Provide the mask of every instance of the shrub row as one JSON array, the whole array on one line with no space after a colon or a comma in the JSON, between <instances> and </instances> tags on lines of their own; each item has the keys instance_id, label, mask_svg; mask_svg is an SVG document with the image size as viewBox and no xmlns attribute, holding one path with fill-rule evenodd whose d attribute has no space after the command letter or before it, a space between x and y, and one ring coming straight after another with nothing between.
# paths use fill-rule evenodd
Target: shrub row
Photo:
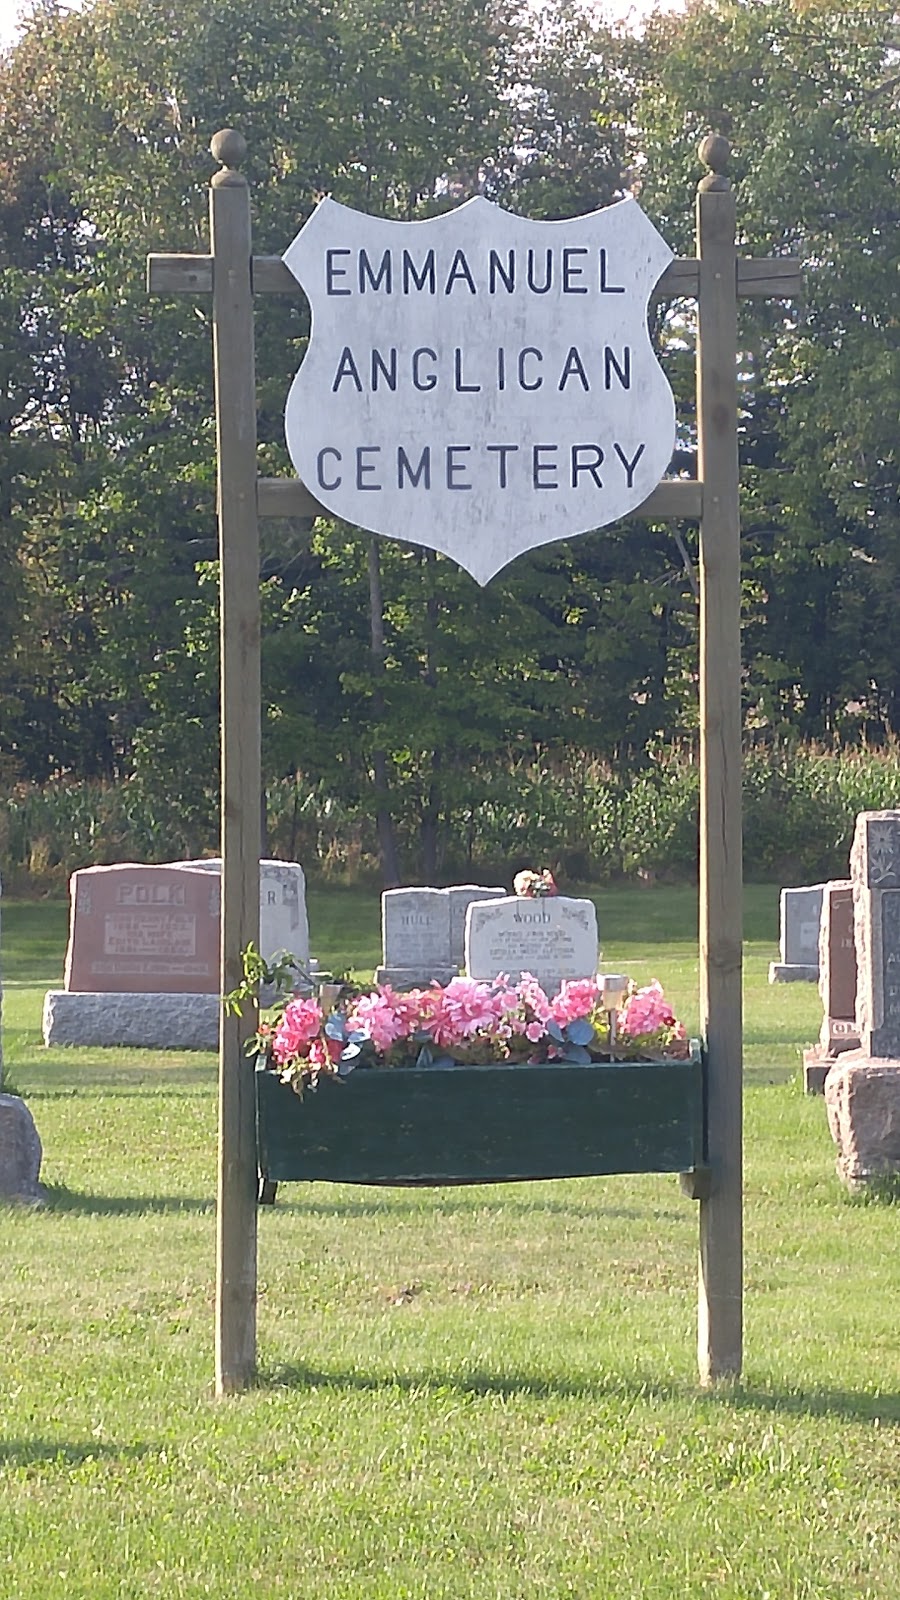
<instances>
[{"instance_id":1,"label":"shrub row","mask_svg":"<svg viewBox=\"0 0 900 1600\"><path fill-rule=\"evenodd\" d=\"M490 779L478 775L479 800L456 805L444 819L440 876L447 882L474 874L506 881L522 864L549 865L565 880L602 881L620 877L688 880L696 876L700 773L691 751L661 747L630 773L576 755L500 765ZM828 751L812 747L747 749L743 774L745 875L751 879L801 882L845 875L856 812L900 806L900 745L883 749ZM41 788L21 786L0 797L0 855L7 892L62 889L70 872L78 866L127 860L158 861L215 852L217 845L216 799L211 792L207 817L187 822L176 795L165 807L134 784L61 781ZM270 854L301 861L313 876L354 881L378 874L374 817L363 803L349 804L298 777L273 783L267 795ZM406 880L415 882L421 871L416 817L400 814L395 821Z\"/></svg>"}]
</instances>

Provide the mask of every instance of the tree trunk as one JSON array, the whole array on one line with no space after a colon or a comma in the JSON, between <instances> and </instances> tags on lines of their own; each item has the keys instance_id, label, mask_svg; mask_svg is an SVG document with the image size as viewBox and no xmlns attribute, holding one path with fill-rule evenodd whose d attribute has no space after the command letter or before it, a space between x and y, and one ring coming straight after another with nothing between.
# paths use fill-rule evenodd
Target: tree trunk
<instances>
[{"instance_id":1,"label":"tree trunk","mask_svg":"<svg viewBox=\"0 0 900 1600\"><path fill-rule=\"evenodd\" d=\"M376 824L384 888L396 887L402 881L393 819L390 809L389 768L387 755L382 747L372 750L372 768L376 807ZM377 536L369 539L368 560L371 640L370 654L373 685L372 708L374 718L380 721L384 714L383 678L384 674L384 632L380 564Z\"/></svg>"}]
</instances>

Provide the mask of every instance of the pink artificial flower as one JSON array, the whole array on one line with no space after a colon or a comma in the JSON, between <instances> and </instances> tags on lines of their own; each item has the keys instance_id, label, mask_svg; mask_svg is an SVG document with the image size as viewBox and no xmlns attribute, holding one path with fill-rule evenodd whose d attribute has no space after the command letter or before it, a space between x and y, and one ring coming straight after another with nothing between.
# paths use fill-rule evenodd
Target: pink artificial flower
<instances>
[{"instance_id":1,"label":"pink artificial flower","mask_svg":"<svg viewBox=\"0 0 900 1600\"><path fill-rule=\"evenodd\" d=\"M521 1003L533 1013L535 1018L544 1023L550 1020L552 1013L550 1000L538 980L531 974L527 972L522 972L518 986L511 992L518 995Z\"/></svg>"},{"instance_id":2,"label":"pink artificial flower","mask_svg":"<svg viewBox=\"0 0 900 1600\"><path fill-rule=\"evenodd\" d=\"M361 1032L370 1039L378 1052L387 1052L397 1040L407 1037L411 1029L407 997L396 994L390 985L385 985L369 995L358 997L354 1002L347 1019L350 1030Z\"/></svg>"},{"instance_id":3,"label":"pink artificial flower","mask_svg":"<svg viewBox=\"0 0 900 1600\"><path fill-rule=\"evenodd\" d=\"M272 1045L272 1053L279 1064L284 1065L293 1058L304 1056L312 1040L316 1038L322 1028L323 1016L321 1008L314 999L297 997L288 1002L275 1030Z\"/></svg>"},{"instance_id":4,"label":"pink artificial flower","mask_svg":"<svg viewBox=\"0 0 900 1600\"><path fill-rule=\"evenodd\" d=\"M323 1035L313 1040L309 1049L308 1060L310 1067L318 1071L332 1072L340 1059L344 1047L341 1041Z\"/></svg>"},{"instance_id":5,"label":"pink artificial flower","mask_svg":"<svg viewBox=\"0 0 900 1600\"><path fill-rule=\"evenodd\" d=\"M635 1037L675 1025L676 1019L658 981L654 980L644 988L639 989L628 998L619 1015L619 1030L629 1037Z\"/></svg>"},{"instance_id":6,"label":"pink artificial flower","mask_svg":"<svg viewBox=\"0 0 900 1600\"><path fill-rule=\"evenodd\" d=\"M492 1034L503 1018L503 998L492 986L467 977L456 977L443 989L439 1012L435 1017L432 1031L435 1042L442 1046L451 1048L469 1040L478 1033Z\"/></svg>"},{"instance_id":7,"label":"pink artificial flower","mask_svg":"<svg viewBox=\"0 0 900 1600\"><path fill-rule=\"evenodd\" d=\"M589 1017L598 1004L599 990L596 980L592 978L575 980L564 980L559 991L550 1003L550 1015L562 1027L575 1020Z\"/></svg>"}]
</instances>

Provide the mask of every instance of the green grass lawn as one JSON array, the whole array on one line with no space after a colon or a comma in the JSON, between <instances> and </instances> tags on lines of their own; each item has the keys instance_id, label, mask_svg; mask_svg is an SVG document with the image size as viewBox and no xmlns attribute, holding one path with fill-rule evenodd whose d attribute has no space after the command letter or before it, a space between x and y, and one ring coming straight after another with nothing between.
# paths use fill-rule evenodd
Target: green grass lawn
<instances>
[{"instance_id":1,"label":"green grass lawn","mask_svg":"<svg viewBox=\"0 0 900 1600\"><path fill-rule=\"evenodd\" d=\"M838 1186L822 1102L799 1092L800 1049L816 1035L820 1008L814 985L768 986L767 963L777 954L777 890L750 887L746 907L746 1367L741 1385L706 1394L697 1389L695 1356L697 1212L671 1177L616 1178L436 1191L288 1185L260 1216L260 1386L227 1402L212 1398L216 1104L215 1060L199 1054L42 1049L40 998L61 976L66 909L56 904L3 905L5 1057L42 1133L49 1203L43 1210L4 1208L0 1420L0 1600L122 1600L269 1595L304 1600L520 1600L670 1600L713 1595L736 1600L883 1600L900 1592L900 1206L851 1201ZM661 978L687 1023L697 1025L696 902L691 890L601 891L597 897L605 965ZM317 889L309 894L313 950L323 964L370 971L378 958L378 898Z\"/></svg>"}]
</instances>

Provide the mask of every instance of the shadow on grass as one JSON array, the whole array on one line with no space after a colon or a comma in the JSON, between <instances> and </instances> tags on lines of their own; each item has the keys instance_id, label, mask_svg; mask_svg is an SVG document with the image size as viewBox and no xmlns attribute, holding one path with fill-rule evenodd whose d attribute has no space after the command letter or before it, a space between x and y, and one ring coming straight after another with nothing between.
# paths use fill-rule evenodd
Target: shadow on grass
<instances>
[{"instance_id":1,"label":"shadow on grass","mask_svg":"<svg viewBox=\"0 0 900 1600\"><path fill-rule=\"evenodd\" d=\"M442 1216L493 1210L522 1217L546 1214L589 1220L602 1218L613 1221L660 1221L679 1222L691 1216L691 1203L686 1199L678 1210L649 1205L643 1208L579 1202L554 1196L527 1199L517 1193L487 1194L482 1198L472 1193L476 1185L444 1186L370 1186L370 1196L357 1198L336 1197L329 1200L283 1201L283 1185L279 1184L275 1208L265 1207L260 1215L269 1215L366 1218L381 1215L408 1216L421 1214L425 1196L435 1196L434 1212Z\"/></svg>"},{"instance_id":2,"label":"shadow on grass","mask_svg":"<svg viewBox=\"0 0 900 1600\"><path fill-rule=\"evenodd\" d=\"M474 1372L463 1374L435 1370L414 1374L387 1374L329 1371L287 1364L260 1371L257 1387L268 1389L318 1388L351 1391L399 1390L412 1392L452 1390L466 1396L526 1396L541 1399L618 1399L629 1405L639 1401L689 1401L732 1409L815 1417L834 1417L900 1427L900 1393L877 1395L819 1388L795 1391L727 1383L706 1390L697 1386L612 1376L574 1379L511 1372L506 1374Z\"/></svg>"},{"instance_id":3,"label":"shadow on grass","mask_svg":"<svg viewBox=\"0 0 900 1600\"><path fill-rule=\"evenodd\" d=\"M20 1468L44 1464L52 1466L78 1467L91 1460L139 1459L149 1454L158 1453L158 1449L146 1444L120 1445L92 1440L79 1442L34 1438L19 1440L0 1440L0 1464Z\"/></svg>"},{"instance_id":4,"label":"shadow on grass","mask_svg":"<svg viewBox=\"0 0 900 1600\"><path fill-rule=\"evenodd\" d=\"M45 1185L45 1212L74 1213L86 1215L139 1215L213 1212L215 1208L215 1197L202 1198L191 1196L165 1195L131 1196L107 1195L74 1191L63 1185Z\"/></svg>"}]
</instances>

